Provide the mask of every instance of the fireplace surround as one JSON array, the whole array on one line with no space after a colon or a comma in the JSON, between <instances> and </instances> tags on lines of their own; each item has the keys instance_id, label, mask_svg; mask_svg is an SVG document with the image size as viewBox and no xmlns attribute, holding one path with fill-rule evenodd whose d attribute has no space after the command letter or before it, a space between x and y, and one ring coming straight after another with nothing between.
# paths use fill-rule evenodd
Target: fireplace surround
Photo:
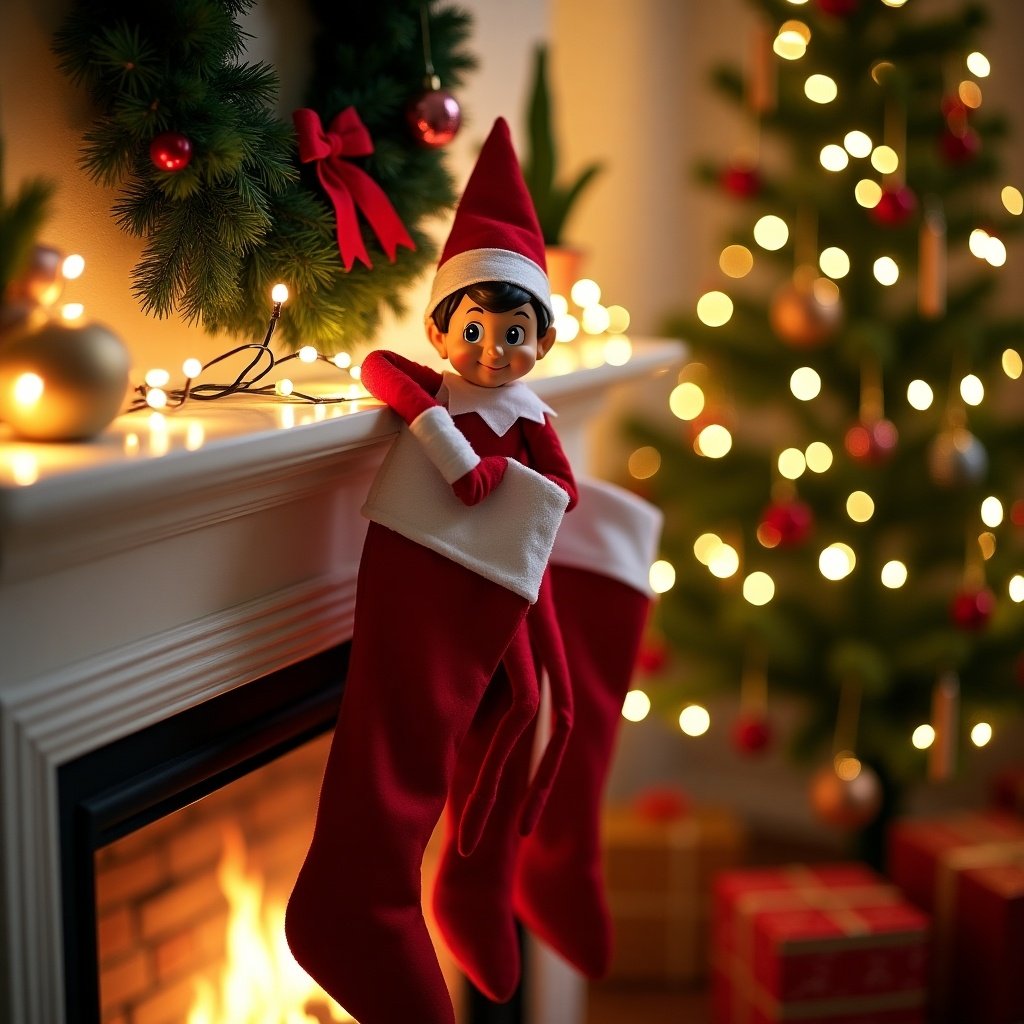
<instances>
[{"instance_id":1,"label":"fireplace surround","mask_svg":"<svg viewBox=\"0 0 1024 1024\"><path fill-rule=\"evenodd\" d=\"M244 400L177 414L121 416L98 441L83 445L35 445L0 439L0 824L4 852L0 885L0 1019L18 1024L93 1024L98 1018L92 851L284 753L331 725L341 691L364 523L358 511L397 427L393 414L369 399L340 407L283 405ZM624 365L555 363L556 372L530 380L540 395L559 412L558 431L576 469L588 468L599 417L613 389L620 397L681 361L678 342L634 342L633 357ZM577 1019L578 994L541 953L528 995L530 1024Z\"/></svg>"}]
</instances>

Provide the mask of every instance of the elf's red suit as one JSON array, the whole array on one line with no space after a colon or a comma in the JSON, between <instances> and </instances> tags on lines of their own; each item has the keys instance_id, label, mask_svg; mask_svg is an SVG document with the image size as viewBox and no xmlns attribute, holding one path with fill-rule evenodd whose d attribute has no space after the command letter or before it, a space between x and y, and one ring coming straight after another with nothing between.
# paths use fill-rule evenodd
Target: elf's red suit
<instances>
[{"instance_id":1,"label":"elf's red suit","mask_svg":"<svg viewBox=\"0 0 1024 1024\"><path fill-rule=\"evenodd\" d=\"M572 474L543 404L518 380L483 388L454 374L443 375L391 353L376 352L364 361L362 379L370 392L387 402L406 422L372 486L364 511L370 521L359 571L349 676L323 781L314 836L288 905L285 933L297 961L362 1024L454 1024L451 1003L421 912L420 873L423 851L449 795L459 750L494 678L509 683L474 764L478 769L462 807L458 846L468 852L475 847L495 800L504 764L538 711L538 665L551 678L552 734L528 787L520 788L515 812L525 832L537 821L568 740L572 700L565 657L553 611L547 562L563 512L577 499ZM485 282L513 285L528 297L496 312L507 351L500 361L461 372L501 373L524 352L543 353L554 339L542 238L504 122L499 119L480 153L436 274L430 308ZM491 313L485 300L476 322L452 332L453 344L472 345L491 329Z\"/></svg>"}]
</instances>

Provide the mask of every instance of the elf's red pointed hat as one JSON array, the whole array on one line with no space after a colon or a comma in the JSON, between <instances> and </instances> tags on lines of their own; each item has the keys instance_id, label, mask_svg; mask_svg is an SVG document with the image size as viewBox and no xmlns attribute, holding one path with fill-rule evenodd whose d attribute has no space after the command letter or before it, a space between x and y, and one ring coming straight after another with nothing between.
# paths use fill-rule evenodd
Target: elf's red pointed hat
<instances>
[{"instance_id":1,"label":"elf's red pointed hat","mask_svg":"<svg viewBox=\"0 0 1024 1024\"><path fill-rule=\"evenodd\" d=\"M547 276L543 237L532 201L525 184L506 121L499 116L485 142L463 193L435 275L428 310L428 316L442 299L467 286L487 281L500 281L515 284L529 292L551 313L550 285Z\"/></svg>"}]
</instances>

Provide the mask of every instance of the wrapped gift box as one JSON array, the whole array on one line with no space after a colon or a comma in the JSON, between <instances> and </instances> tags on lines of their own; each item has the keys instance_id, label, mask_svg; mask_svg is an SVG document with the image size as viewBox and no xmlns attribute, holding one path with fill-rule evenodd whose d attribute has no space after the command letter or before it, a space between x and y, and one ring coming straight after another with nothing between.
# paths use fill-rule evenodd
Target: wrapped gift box
<instances>
[{"instance_id":1,"label":"wrapped gift box","mask_svg":"<svg viewBox=\"0 0 1024 1024\"><path fill-rule=\"evenodd\" d=\"M730 871L717 876L714 887L713 958L713 1021L717 1024L765 1024L793 1020L817 1024L923 1024L929 918L871 870L859 863Z\"/></svg>"},{"instance_id":2,"label":"wrapped gift box","mask_svg":"<svg viewBox=\"0 0 1024 1024\"><path fill-rule=\"evenodd\" d=\"M961 1024L1017 1024L1024 1019L1024 821L1012 815L963 814L939 818L905 819L894 823L889 836L889 871L894 881L919 906L930 911L934 919L931 992L932 1020Z\"/></svg>"},{"instance_id":3,"label":"wrapped gift box","mask_svg":"<svg viewBox=\"0 0 1024 1024\"><path fill-rule=\"evenodd\" d=\"M617 981L691 983L705 978L708 970L708 938L711 903L711 880L714 872L740 863L746 832L733 814L723 809L700 808L660 818L629 808L615 808L606 812L603 829L606 888L616 938L610 977Z\"/></svg>"}]
</instances>

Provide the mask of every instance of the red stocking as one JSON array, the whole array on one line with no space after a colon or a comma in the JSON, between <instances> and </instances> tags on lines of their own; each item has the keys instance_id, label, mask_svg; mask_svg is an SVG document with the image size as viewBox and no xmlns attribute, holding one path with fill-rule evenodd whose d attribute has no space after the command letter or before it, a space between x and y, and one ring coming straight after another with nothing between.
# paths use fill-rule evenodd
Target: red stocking
<instances>
[{"instance_id":1,"label":"red stocking","mask_svg":"<svg viewBox=\"0 0 1024 1024\"><path fill-rule=\"evenodd\" d=\"M363 1024L453 1024L450 999L420 909L420 868L425 845L440 815L451 783L457 752L506 647L523 622L528 600L372 522L360 566L351 662L345 693L324 777L313 840L287 908L286 935L296 959L322 987Z\"/></svg>"},{"instance_id":2,"label":"red stocking","mask_svg":"<svg viewBox=\"0 0 1024 1024\"><path fill-rule=\"evenodd\" d=\"M513 699L509 668L503 666L492 683L460 751L446 815L445 842L433 893L433 910L449 950L475 986L495 1002L504 1002L514 994L521 972L519 941L511 902L513 874L519 841L516 820L529 775L534 731L531 727L520 739L506 763L495 800L472 854L465 856L458 851L459 824L495 728L506 715Z\"/></svg>"},{"instance_id":3,"label":"red stocking","mask_svg":"<svg viewBox=\"0 0 1024 1024\"><path fill-rule=\"evenodd\" d=\"M574 723L559 771L535 829L520 844L513 898L516 913L527 927L590 978L605 976L610 965L612 937L603 884L599 827L602 796L627 691L650 604L647 577L660 529L660 516L651 506L612 486L591 481L581 486L579 508L563 525L550 568L559 623L573 687Z\"/></svg>"}]
</instances>

